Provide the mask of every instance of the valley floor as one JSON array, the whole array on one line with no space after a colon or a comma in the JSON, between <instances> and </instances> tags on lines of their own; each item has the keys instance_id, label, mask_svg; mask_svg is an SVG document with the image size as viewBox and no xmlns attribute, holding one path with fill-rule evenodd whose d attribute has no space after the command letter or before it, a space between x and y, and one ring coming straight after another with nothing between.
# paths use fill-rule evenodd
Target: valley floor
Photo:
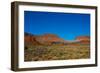
<instances>
[{"instance_id":1,"label":"valley floor","mask_svg":"<svg viewBox=\"0 0 100 73\"><path fill-rule=\"evenodd\" d=\"M44 45L46 46L42 45L36 45L38 46L34 45L36 46L32 45L28 47L26 49L25 47L24 56L24 61L39 61L54 60L61 60L76 59L85 59L90 58L90 46L88 45L81 45L83 44L76 46L78 45L70 45L72 46L68 45L62 45L64 46L60 45L49 45L51 46Z\"/></svg>"}]
</instances>

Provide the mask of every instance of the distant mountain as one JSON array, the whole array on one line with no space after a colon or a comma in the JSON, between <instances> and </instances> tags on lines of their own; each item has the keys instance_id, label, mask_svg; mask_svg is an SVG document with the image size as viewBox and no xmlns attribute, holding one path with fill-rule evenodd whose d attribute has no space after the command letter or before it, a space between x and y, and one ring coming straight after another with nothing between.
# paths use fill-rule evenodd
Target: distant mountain
<instances>
[{"instance_id":1,"label":"distant mountain","mask_svg":"<svg viewBox=\"0 0 100 73\"><path fill-rule=\"evenodd\" d=\"M31 44L36 45L40 45L41 43L36 40L36 36L29 33L24 33L24 38L25 44Z\"/></svg>"},{"instance_id":2,"label":"distant mountain","mask_svg":"<svg viewBox=\"0 0 100 73\"><path fill-rule=\"evenodd\" d=\"M52 34L46 34L36 37L36 40L39 42L43 44L47 44L58 43L64 43L65 41L56 35Z\"/></svg>"},{"instance_id":3,"label":"distant mountain","mask_svg":"<svg viewBox=\"0 0 100 73\"><path fill-rule=\"evenodd\" d=\"M90 43L90 36L80 36L76 37L76 40L81 42L79 43L88 44Z\"/></svg>"},{"instance_id":4,"label":"distant mountain","mask_svg":"<svg viewBox=\"0 0 100 73\"><path fill-rule=\"evenodd\" d=\"M77 39L75 40L90 40L90 36L79 36L75 38Z\"/></svg>"},{"instance_id":5,"label":"distant mountain","mask_svg":"<svg viewBox=\"0 0 100 73\"><path fill-rule=\"evenodd\" d=\"M88 36L81 36L75 37L77 38L73 41L71 41L65 40L54 34L50 34L38 35L34 35L29 33L25 33L24 36L24 40L26 44L30 43L28 44L39 45L46 45L59 44L77 44L75 43L89 44L90 42L90 37Z\"/></svg>"},{"instance_id":6,"label":"distant mountain","mask_svg":"<svg viewBox=\"0 0 100 73\"><path fill-rule=\"evenodd\" d=\"M49 45L53 44L56 43L54 44L58 43L62 43L66 42L66 41L58 37L57 35L51 34L37 35L33 35L28 33L25 33L24 37L25 35L24 41L25 39L25 42L36 44L42 44L47 45L45 44Z\"/></svg>"}]
</instances>

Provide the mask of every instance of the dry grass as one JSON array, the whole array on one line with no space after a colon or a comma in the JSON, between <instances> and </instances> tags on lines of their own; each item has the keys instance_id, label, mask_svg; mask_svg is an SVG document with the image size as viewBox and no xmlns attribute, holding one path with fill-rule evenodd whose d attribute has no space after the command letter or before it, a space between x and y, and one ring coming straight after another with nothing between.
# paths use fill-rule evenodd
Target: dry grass
<instances>
[{"instance_id":1,"label":"dry grass","mask_svg":"<svg viewBox=\"0 0 100 73\"><path fill-rule=\"evenodd\" d=\"M53 45L49 46L45 45L46 46L42 45L35 46L33 45L29 45L27 48L26 46L24 53L25 51L25 56L24 54L25 58L25 61L37 61L52 60L61 60L76 59L85 59L90 57L90 46L88 45L84 45L80 44L79 46L74 46L76 45L71 46L69 45L62 45L64 46L58 45Z\"/></svg>"}]
</instances>

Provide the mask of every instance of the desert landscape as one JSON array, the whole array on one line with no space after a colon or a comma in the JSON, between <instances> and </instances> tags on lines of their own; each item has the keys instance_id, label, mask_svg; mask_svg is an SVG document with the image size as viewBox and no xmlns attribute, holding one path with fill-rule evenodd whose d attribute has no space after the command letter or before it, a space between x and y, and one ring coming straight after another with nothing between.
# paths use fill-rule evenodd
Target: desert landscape
<instances>
[{"instance_id":1,"label":"desert landscape","mask_svg":"<svg viewBox=\"0 0 100 73\"><path fill-rule=\"evenodd\" d=\"M24 51L24 61L41 61L56 60L67 60L72 59L70 60L75 59L85 59L90 58L90 36L78 36L74 39L76 40L71 41L69 40L65 40L61 38L55 34L51 34L49 33L41 35L34 35L30 33L26 33L25 31L24 36L24 46L25 44L24 48L25 46Z\"/></svg>"}]
</instances>

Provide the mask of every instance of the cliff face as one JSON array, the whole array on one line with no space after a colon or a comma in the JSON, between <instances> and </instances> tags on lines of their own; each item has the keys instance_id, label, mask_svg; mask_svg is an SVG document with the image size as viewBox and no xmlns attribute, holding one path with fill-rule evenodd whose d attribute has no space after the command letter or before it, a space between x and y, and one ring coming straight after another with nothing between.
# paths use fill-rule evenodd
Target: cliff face
<instances>
[{"instance_id":1,"label":"cliff face","mask_svg":"<svg viewBox=\"0 0 100 73\"><path fill-rule=\"evenodd\" d=\"M62 43L64 42L64 40L53 34L49 34L39 35L40 36L33 35L26 33L25 33L24 37L25 35L24 41L28 43L37 44L48 44L49 45L56 42L57 44L57 42Z\"/></svg>"},{"instance_id":2,"label":"cliff face","mask_svg":"<svg viewBox=\"0 0 100 73\"><path fill-rule=\"evenodd\" d=\"M64 42L64 40L53 34L44 34L44 35L36 37L36 40L39 41L39 42L45 44L43 43L47 44L51 44L55 42Z\"/></svg>"},{"instance_id":3,"label":"cliff face","mask_svg":"<svg viewBox=\"0 0 100 73\"><path fill-rule=\"evenodd\" d=\"M88 36L79 36L75 39L77 40L84 44L89 44L90 42L90 37Z\"/></svg>"},{"instance_id":4,"label":"cliff face","mask_svg":"<svg viewBox=\"0 0 100 73\"><path fill-rule=\"evenodd\" d=\"M76 37L76 40L90 40L90 37L88 36L80 36Z\"/></svg>"},{"instance_id":5,"label":"cliff face","mask_svg":"<svg viewBox=\"0 0 100 73\"><path fill-rule=\"evenodd\" d=\"M71 43L76 44L77 42L83 44L89 44L90 42L90 37L88 36L80 36L76 37L76 40L75 38L74 42L69 41L71 42L69 42L65 40L62 39L56 35L52 34L36 35L34 35L27 33L25 33L24 38L25 43L30 43L34 45L42 45L40 44L45 45L58 44L67 44Z\"/></svg>"},{"instance_id":6,"label":"cliff face","mask_svg":"<svg viewBox=\"0 0 100 73\"><path fill-rule=\"evenodd\" d=\"M30 44L37 45L41 44L36 40L36 36L26 33L25 32L24 37L25 44L29 44L28 43Z\"/></svg>"}]
</instances>

